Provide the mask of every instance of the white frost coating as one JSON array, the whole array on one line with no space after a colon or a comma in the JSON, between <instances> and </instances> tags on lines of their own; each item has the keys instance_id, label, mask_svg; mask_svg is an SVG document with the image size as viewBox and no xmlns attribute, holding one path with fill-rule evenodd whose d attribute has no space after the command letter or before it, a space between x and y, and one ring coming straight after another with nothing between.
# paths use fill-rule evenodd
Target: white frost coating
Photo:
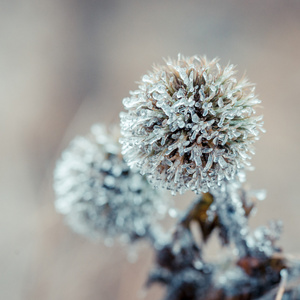
<instances>
[{"instance_id":1,"label":"white frost coating","mask_svg":"<svg viewBox=\"0 0 300 300\"><path fill-rule=\"evenodd\" d=\"M244 257L248 255L255 257L270 257L279 249L275 246L275 242L279 239L282 229L282 221L277 221L269 222L268 226L262 226L258 228L253 232L250 232L248 225L248 220L244 209L251 207L255 201L261 199L262 190L250 190L244 189L239 181L233 181L224 183L219 189L212 189L210 192L214 198L214 202L208 210L208 217L213 220L214 216L217 215L222 228L225 230L224 233L227 237L229 241L234 241L236 247L239 252L240 257Z\"/></svg>"},{"instance_id":2,"label":"white frost coating","mask_svg":"<svg viewBox=\"0 0 300 300\"><path fill-rule=\"evenodd\" d=\"M255 97L253 85L244 78L237 82L233 65L228 65L222 69L216 59L209 61L204 57L195 56L186 58L179 55L177 60L173 61L169 59L164 66L154 66L153 71L142 77L138 90L130 92L131 97L123 99L123 103L127 112L120 113L122 138L120 140L123 145L122 152L125 159L131 167L137 167L142 174L146 174L154 186L169 189L174 193L183 192L189 189L197 193L204 192L221 185L224 179L233 180L239 172L250 165L251 156L254 152L252 144L259 138L259 130L263 131L262 117L255 117L254 106L261 102Z\"/></svg>"},{"instance_id":3,"label":"white frost coating","mask_svg":"<svg viewBox=\"0 0 300 300\"><path fill-rule=\"evenodd\" d=\"M147 228L168 212L168 202L159 191L153 189L146 179L136 171L130 169L121 157L121 147L118 142L119 132L118 128L107 129L102 125L94 125L89 136L75 138L64 152L56 167L54 175L54 187L57 198L55 204L57 211L65 215L67 221L74 231L93 238L106 238L106 242L112 242L111 238L120 237L126 241L146 234Z\"/></svg>"}]
</instances>

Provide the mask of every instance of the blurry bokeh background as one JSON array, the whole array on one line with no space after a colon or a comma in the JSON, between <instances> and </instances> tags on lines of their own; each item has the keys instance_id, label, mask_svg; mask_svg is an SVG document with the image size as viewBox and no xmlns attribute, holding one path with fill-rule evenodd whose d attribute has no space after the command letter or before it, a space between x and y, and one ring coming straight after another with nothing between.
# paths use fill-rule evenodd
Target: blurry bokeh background
<instances>
[{"instance_id":1,"label":"blurry bokeh background","mask_svg":"<svg viewBox=\"0 0 300 300\"><path fill-rule=\"evenodd\" d=\"M74 136L86 133L94 122L118 122L118 115L122 107L122 99L136 86L135 82L149 69L153 62L162 63L162 57L176 57L179 52L187 56L195 54L206 54L209 58L220 57L223 65L229 61L237 65L241 75L246 69L248 78L257 84L257 92L264 105L265 127L267 132L257 144L257 153L253 161L256 171L249 174L248 180L254 188L267 188L268 198L259 204L258 213L252 222L253 226L265 223L269 219L282 219L284 223L284 232L280 243L288 253L300 253L299 228L300 224L299 173L300 138L299 134L300 26L300 0L264 1L206 1L74 0L0 0L0 79L1 176L0 245L0 299L65 300L95 299L108 300L129 300L141 299L142 287L152 260L151 250L143 250L136 264L127 263L125 252L118 247L108 249L74 234L65 226L61 217L55 213L53 205L52 174L56 159ZM142 299L158 299L163 291L157 287L150 290Z\"/></svg>"}]
</instances>

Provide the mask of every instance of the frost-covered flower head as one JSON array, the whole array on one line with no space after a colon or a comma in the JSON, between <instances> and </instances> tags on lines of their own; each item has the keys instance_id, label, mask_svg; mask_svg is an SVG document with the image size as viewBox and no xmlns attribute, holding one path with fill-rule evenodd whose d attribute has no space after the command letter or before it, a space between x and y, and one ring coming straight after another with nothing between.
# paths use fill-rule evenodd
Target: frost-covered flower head
<instances>
[{"instance_id":1,"label":"frost-covered flower head","mask_svg":"<svg viewBox=\"0 0 300 300\"><path fill-rule=\"evenodd\" d=\"M221 184L224 179L230 180L236 177L239 171L250 165L249 159L254 152L252 145L254 141L258 139L259 129L262 130L262 117L255 117L254 106L260 102L254 94L254 86L244 78L239 81L234 77L235 71L233 65L227 65L224 69L219 66L217 58L209 62L205 57L195 56L188 58L179 55L177 60L167 60L166 65L153 67L153 71L142 77L138 90L130 92L131 96L122 100L127 112L120 113L123 148L122 152L129 165L138 168L142 174L147 174L151 182L156 186L160 186L170 190L174 193L192 189L197 193L204 192Z\"/></svg>"},{"instance_id":2,"label":"frost-covered flower head","mask_svg":"<svg viewBox=\"0 0 300 300\"><path fill-rule=\"evenodd\" d=\"M94 125L91 129L91 133L85 137L78 137L73 140L67 149L63 152L62 157L57 164L54 175L54 187L57 198L55 203L57 211L65 215L68 223L78 233L95 238L103 237L108 239L120 236L126 240L132 240L145 235L149 226L164 215L167 203L159 192L153 189L145 178L135 171L130 169L124 161L121 154L121 147L118 142L119 136L119 131L116 127L109 130L104 125Z\"/></svg>"}]
</instances>

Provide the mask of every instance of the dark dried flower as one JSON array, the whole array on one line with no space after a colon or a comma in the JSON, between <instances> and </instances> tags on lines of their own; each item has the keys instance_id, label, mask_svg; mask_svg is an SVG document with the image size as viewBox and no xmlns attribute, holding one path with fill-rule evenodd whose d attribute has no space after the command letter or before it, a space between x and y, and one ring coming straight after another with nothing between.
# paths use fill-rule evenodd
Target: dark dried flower
<instances>
[{"instance_id":1,"label":"dark dried flower","mask_svg":"<svg viewBox=\"0 0 300 300\"><path fill-rule=\"evenodd\" d=\"M205 299L210 287L212 272L211 266L203 262L201 255L201 249L197 246L189 229L183 227L179 224L170 241L161 246L156 253L156 268L150 275L148 281L148 285L156 282L166 285L167 289L164 300L184 300Z\"/></svg>"}]
</instances>

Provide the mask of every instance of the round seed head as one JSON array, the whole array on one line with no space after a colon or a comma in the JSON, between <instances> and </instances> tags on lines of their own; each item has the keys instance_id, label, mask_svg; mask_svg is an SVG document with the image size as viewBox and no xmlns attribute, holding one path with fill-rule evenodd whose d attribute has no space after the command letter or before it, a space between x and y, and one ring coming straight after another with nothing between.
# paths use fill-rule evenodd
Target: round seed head
<instances>
[{"instance_id":1,"label":"round seed head","mask_svg":"<svg viewBox=\"0 0 300 300\"><path fill-rule=\"evenodd\" d=\"M254 152L252 145L258 137L263 124L262 117L256 117L254 108L259 102L254 93L254 86L244 78L239 81L234 77L235 71L233 65L227 65L224 69L219 66L217 58L209 62L205 57L195 56L188 58L179 55L177 60L167 60L166 65L154 66L152 71L143 76L136 91L130 92L131 96L122 100L126 111L120 114L121 122L123 153L125 159L131 167L137 167L142 174L146 174L156 187L162 187L170 190L174 193L192 190L197 193L206 192L211 188L219 186L225 179L230 180L236 178L240 171L251 165L249 160Z\"/></svg>"},{"instance_id":2,"label":"round seed head","mask_svg":"<svg viewBox=\"0 0 300 300\"><path fill-rule=\"evenodd\" d=\"M69 225L77 232L93 238L105 237L108 241L115 237L120 237L124 240L132 240L146 235L148 227L165 214L167 202L158 191L153 189L146 179L136 171L130 169L124 161L121 154L121 148L118 142L119 132L116 127L109 130L102 125L94 125L88 136L75 138L64 152L56 167L54 175L54 187L57 198L55 203L57 211L64 214Z\"/></svg>"}]
</instances>

